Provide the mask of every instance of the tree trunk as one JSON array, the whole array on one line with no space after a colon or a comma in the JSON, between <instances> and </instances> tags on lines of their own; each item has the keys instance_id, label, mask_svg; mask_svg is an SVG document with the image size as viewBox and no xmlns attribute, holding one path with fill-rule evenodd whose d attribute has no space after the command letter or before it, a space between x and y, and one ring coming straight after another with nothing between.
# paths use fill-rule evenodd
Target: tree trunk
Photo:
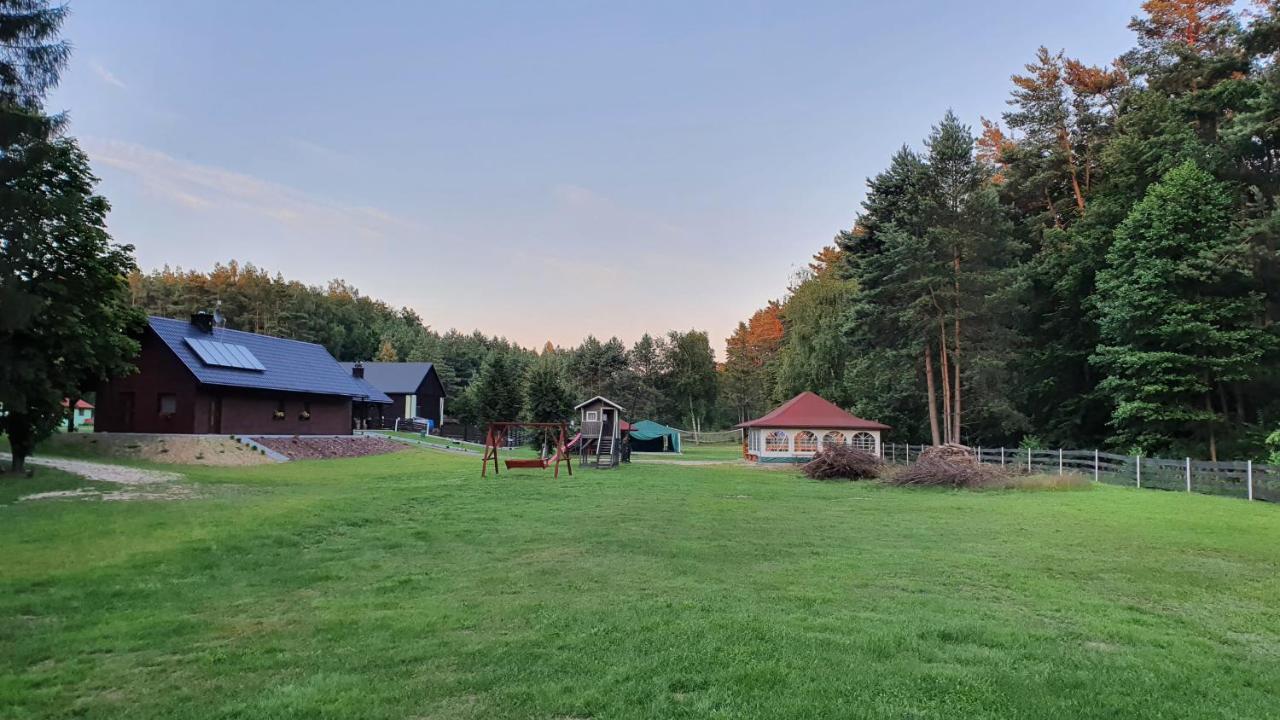
<instances>
[{"instance_id":1,"label":"tree trunk","mask_svg":"<svg viewBox=\"0 0 1280 720\"><path fill-rule=\"evenodd\" d=\"M962 407L961 398L961 349L960 340L961 330L960 307L960 254L958 248L954 252L953 264L955 293L954 341L952 350L954 379L954 420L952 424L953 436L951 441L958 444L961 440Z\"/></svg>"},{"instance_id":2,"label":"tree trunk","mask_svg":"<svg viewBox=\"0 0 1280 720\"><path fill-rule=\"evenodd\" d=\"M1078 176L1078 171L1071 146L1069 133L1064 128L1059 131L1060 142L1065 155L1071 180L1073 191L1078 209L1083 214L1086 206L1084 196Z\"/></svg>"},{"instance_id":3,"label":"tree trunk","mask_svg":"<svg viewBox=\"0 0 1280 720\"><path fill-rule=\"evenodd\" d=\"M26 471L25 461L34 449L35 442L34 431L28 418L24 413L10 413L8 425L8 435L12 460L11 461L11 471L15 474L22 474Z\"/></svg>"},{"instance_id":4,"label":"tree trunk","mask_svg":"<svg viewBox=\"0 0 1280 720\"><path fill-rule=\"evenodd\" d=\"M1217 462L1215 427L1216 419L1211 398L1211 393L1207 390L1204 395L1205 410L1209 413L1210 417L1208 421L1208 445L1210 461Z\"/></svg>"},{"instance_id":5,"label":"tree trunk","mask_svg":"<svg viewBox=\"0 0 1280 720\"><path fill-rule=\"evenodd\" d=\"M943 423L943 436L946 442L950 442L952 433L951 424L952 417L951 410L951 386L949 372L949 365L950 361L947 346L946 329L943 321L940 317L940 366L942 397Z\"/></svg>"},{"instance_id":6,"label":"tree trunk","mask_svg":"<svg viewBox=\"0 0 1280 720\"><path fill-rule=\"evenodd\" d=\"M930 346L925 342L924 357L927 391L927 399L932 443L935 447L940 444L940 434L936 392Z\"/></svg>"},{"instance_id":7,"label":"tree trunk","mask_svg":"<svg viewBox=\"0 0 1280 720\"><path fill-rule=\"evenodd\" d=\"M1233 383L1233 393L1235 397L1237 421L1242 424L1246 423L1247 416L1244 392L1241 383L1237 381Z\"/></svg>"}]
</instances>

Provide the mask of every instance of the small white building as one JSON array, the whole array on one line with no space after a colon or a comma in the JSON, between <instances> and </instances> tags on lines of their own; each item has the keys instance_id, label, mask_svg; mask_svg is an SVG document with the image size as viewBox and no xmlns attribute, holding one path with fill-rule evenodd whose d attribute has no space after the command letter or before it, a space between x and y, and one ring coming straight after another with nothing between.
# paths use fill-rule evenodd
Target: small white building
<instances>
[{"instance_id":1,"label":"small white building","mask_svg":"<svg viewBox=\"0 0 1280 720\"><path fill-rule=\"evenodd\" d=\"M748 461L762 463L792 463L807 462L822 448L832 444L850 445L878 456L882 455L881 433L890 426L856 417L812 392L803 392L764 416L738 425L746 433L744 455Z\"/></svg>"}]
</instances>

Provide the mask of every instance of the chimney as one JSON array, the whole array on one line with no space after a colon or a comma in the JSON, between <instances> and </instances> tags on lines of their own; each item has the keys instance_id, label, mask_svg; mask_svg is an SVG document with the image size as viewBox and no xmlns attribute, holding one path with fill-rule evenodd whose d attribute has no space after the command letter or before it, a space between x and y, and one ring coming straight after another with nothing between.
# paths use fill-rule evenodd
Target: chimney
<instances>
[{"instance_id":1,"label":"chimney","mask_svg":"<svg viewBox=\"0 0 1280 720\"><path fill-rule=\"evenodd\" d=\"M352 369L352 373L353 377L363 379L364 377L364 366L360 361L356 361L353 365Z\"/></svg>"},{"instance_id":2,"label":"chimney","mask_svg":"<svg viewBox=\"0 0 1280 720\"><path fill-rule=\"evenodd\" d=\"M195 326L205 333L212 333L214 325L214 316L205 310L191 314L191 324Z\"/></svg>"}]
</instances>

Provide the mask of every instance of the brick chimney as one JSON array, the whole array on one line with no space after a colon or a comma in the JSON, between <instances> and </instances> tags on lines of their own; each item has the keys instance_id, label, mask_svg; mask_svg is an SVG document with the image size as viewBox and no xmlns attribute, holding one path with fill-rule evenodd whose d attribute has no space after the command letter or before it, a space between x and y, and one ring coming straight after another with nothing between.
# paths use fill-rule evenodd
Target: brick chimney
<instances>
[{"instance_id":1,"label":"brick chimney","mask_svg":"<svg viewBox=\"0 0 1280 720\"><path fill-rule=\"evenodd\" d=\"M363 379L364 377L364 366L360 361L356 361L353 365L352 369L352 373L353 377Z\"/></svg>"}]
</instances>

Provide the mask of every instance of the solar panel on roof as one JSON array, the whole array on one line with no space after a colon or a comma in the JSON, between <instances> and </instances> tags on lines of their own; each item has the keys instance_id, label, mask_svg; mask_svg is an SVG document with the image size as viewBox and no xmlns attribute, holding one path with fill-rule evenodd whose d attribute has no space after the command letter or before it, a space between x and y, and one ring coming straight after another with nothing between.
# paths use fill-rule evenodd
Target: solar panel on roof
<instances>
[{"instance_id":1,"label":"solar panel on roof","mask_svg":"<svg viewBox=\"0 0 1280 720\"><path fill-rule=\"evenodd\" d=\"M264 371L266 369L247 347L241 345L189 337L184 339L186 343L206 365L248 370Z\"/></svg>"}]
</instances>

